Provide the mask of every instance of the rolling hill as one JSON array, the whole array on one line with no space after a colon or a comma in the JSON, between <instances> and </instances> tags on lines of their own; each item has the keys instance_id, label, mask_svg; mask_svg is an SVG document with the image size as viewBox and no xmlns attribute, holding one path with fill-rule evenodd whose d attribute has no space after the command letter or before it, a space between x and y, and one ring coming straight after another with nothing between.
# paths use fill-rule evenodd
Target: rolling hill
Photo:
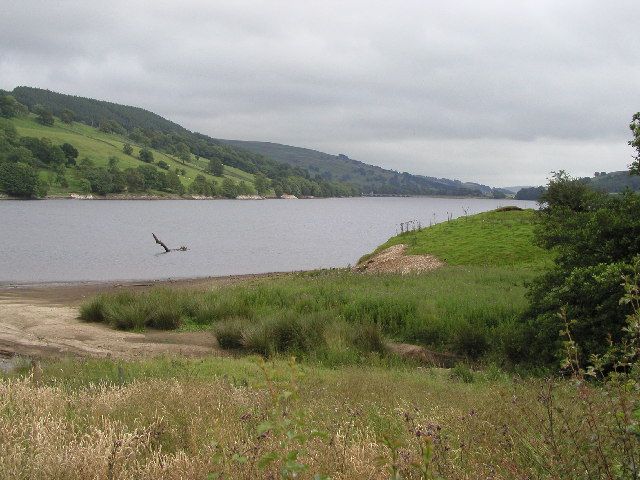
<instances>
[{"instance_id":1,"label":"rolling hill","mask_svg":"<svg viewBox=\"0 0 640 480\"><path fill-rule=\"evenodd\" d=\"M189 130L178 124L142 108L59 93L37 88L20 86L10 92L0 90L0 98L10 96L26 107L32 114L39 111L48 111L52 120L70 115L74 122L57 121L41 130L36 131L34 117L14 119L21 135L38 135L64 142L82 144L81 156L102 151L97 160L100 166L106 162L104 149L109 142L115 150L127 143L150 149L166 163L182 162L187 172L187 179L180 179L184 184L196 170L204 175L217 165L224 170L223 176L252 185L255 174L266 177L266 181L260 181L259 193L270 192L278 196L285 193L303 196L412 195L492 196L501 193L485 185L397 172L350 159L345 155L332 155L308 149L272 143L226 140L222 140ZM88 140L98 142L101 146L87 144ZM129 159L123 163L131 167ZM113 135L106 140L103 135Z\"/></svg>"},{"instance_id":2,"label":"rolling hill","mask_svg":"<svg viewBox=\"0 0 640 480\"><path fill-rule=\"evenodd\" d=\"M439 195L492 195L491 187L474 183L464 183L457 180L453 180L402 173L354 160L343 154L333 155L310 149L268 142L229 140L220 140L225 144L265 156L292 166L306 169L311 173L327 180L336 180L357 185L364 194L375 194L386 195L391 194L426 195L430 194Z\"/></svg>"}]
</instances>

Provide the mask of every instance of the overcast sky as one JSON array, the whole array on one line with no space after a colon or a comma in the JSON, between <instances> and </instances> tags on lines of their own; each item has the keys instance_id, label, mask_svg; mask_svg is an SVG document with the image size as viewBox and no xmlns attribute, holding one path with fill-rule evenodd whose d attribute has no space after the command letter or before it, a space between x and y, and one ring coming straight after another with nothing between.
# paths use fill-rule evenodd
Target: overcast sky
<instances>
[{"instance_id":1,"label":"overcast sky","mask_svg":"<svg viewBox=\"0 0 640 480\"><path fill-rule=\"evenodd\" d=\"M496 186L542 184L552 170L564 169L575 175L625 169L631 160L628 124L634 112L640 110L640 36L637 29L640 2L623 0L441 1L346 1L150 0L70 1L0 0L0 89L26 85L144 107L192 129L220 138L271 141L344 154L364 162L413 173L478 181Z\"/></svg>"}]
</instances>

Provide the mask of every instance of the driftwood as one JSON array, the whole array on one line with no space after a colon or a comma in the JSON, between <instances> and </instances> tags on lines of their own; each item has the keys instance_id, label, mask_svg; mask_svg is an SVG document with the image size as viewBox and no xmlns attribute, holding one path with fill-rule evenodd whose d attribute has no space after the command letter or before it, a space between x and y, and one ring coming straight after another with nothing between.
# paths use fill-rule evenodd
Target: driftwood
<instances>
[{"instance_id":1,"label":"driftwood","mask_svg":"<svg viewBox=\"0 0 640 480\"><path fill-rule=\"evenodd\" d=\"M186 251L187 247L186 246L182 246L176 249L169 249L166 245L166 244L161 241L155 234L156 233L152 233L152 235L156 243L160 245L164 248L166 254L172 251Z\"/></svg>"}]
</instances>

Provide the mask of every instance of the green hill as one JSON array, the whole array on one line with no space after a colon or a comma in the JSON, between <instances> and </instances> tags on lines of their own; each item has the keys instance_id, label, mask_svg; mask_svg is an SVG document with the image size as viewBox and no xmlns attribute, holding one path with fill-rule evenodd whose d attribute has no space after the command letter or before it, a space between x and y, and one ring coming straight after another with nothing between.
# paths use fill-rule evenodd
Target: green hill
<instances>
[{"instance_id":1,"label":"green hill","mask_svg":"<svg viewBox=\"0 0 640 480\"><path fill-rule=\"evenodd\" d=\"M544 266L549 260L548 253L533 243L535 219L535 212L531 210L515 210L499 209L497 210L463 217L447 222L440 223L424 229L395 236L376 249L376 253L396 244L408 244L407 253L416 255L423 254L431 254L451 265L510 266Z\"/></svg>"},{"instance_id":2,"label":"green hill","mask_svg":"<svg viewBox=\"0 0 640 480\"><path fill-rule=\"evenodd\" d=\"M186 192L199 174L215 186L218 192L222 194L222 185L225 178L237 183L243 181L250 193L254 190L254 175L229 166L224 166L222 175L218 177L214 176L206 171L206 162L191 155L189 160L182 159L157 149L149 148L153 156L153 164L147 164L138 158L142 145L137 145L123 135L104 132L84 124L76 122L68 123L56 122L51 126L45 126L38 122L35 114L12 118L4 121L14 127L20 139L27 137L50 140L53 146L69 144L78 150L77 163L87 159L97 168L108 169L110 159L117 159L117 168L124 172L129 169L135 169L146 164L153 167L158 173L174 172ZM83 182L83 175L79 174L77 166L67 165L44 165L40 161L36 166L40 180L46 184L49 195L64 195L72 193L86 194L91 193ZM140 192L158 195L179 194L184 192L163 190L156 188L146 188ZM132 145L132 152L129 156L123 152L123 146L128 143Z\"/></svg>"},{"instance_id":3,"label":"green hill","mask_svg":"<svg viewBox=\"0 0 640 480\"><path fill-rule=\"evenodd\" d=\"M348 196L361 194L356 187L345 183L313 178L306 170L275 161L264 156L230 146L205 135L190 131L177 124L144 109L28 87L16 87L12 92L0 91L0 116L7 118L18 127L20 137L47 138L59 146L63 143L69 143L80 150L80 158L88 156L96 168L106 168L109 156L119 154L125 142L137 146L132 153L136 156L143 147L151 151L159 167L179 168L182 177L179 181L173 178L174 187L180 184L189 189L194 175L203 174L209 186L202 180L191 193L210 195L226 195L257 193L263 195L289 193L300 196ZM77 190L79 183L62 180L60 186L50 185L50 191L57 193ZM57 175L46 161L41 161L35 168L49 170L44 176ZM20 158L15 154L9 155L5 141L0 158ZM170 190L169 193L179 193L180 188L166 189L160 181L155 190ZM129 168L138 168L126 157L121 165ZM3 178L13 177L6 164L3 169ZM20 139L11 149L23 146ZM230 179L226 186L222 184L224 178ZM124 189L131 194L131 184ZM105 177L106 173L99 171L98 176ZM143 169L152 178L153 172ZM218 176L217 181L209 173ZM229 187L231 179L236 183Z\"/></svg>"},{"instance_id":4,"label":"green hill","mask_svg":"<svg viewBox=\"0 0 640 480\"><path fill-rule=\"evenodd\" d=\"M310 149L268 142L229 140L220 140L226 144L268 157L295 167L306 169L312 174L326 180L336 180L356 185L366 194L372 193L382 195L394 194L415 195L465 195L490 196L494 193L490 187L474 183L466 183L456 180L415 175L395 171L367 164L350 158L343 154L333 155Z\"/></svg>"}]
</instances>

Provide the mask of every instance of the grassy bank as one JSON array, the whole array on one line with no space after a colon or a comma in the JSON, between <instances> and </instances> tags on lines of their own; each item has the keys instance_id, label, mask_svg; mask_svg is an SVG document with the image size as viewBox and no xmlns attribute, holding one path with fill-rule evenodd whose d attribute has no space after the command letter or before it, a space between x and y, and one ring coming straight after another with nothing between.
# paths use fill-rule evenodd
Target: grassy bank
<instances>
[{"instance_id":1,"label":"grassy bank","mask_svg":"<svg viewBox=\"0 0 640 480\"><path fill-rule=\"evenodd\" d=\"M491 212L464 218L407 235L396 237L390 242L406 241L410 237L416 240L414 249L421 250L445 237L449 243L441 248L451 252L462 249L468 264L449 266L426 274L401 276L392 274L371 276L345 271L320 271L267 280L211 291L190 292L165 289L136 294L129 292L100 296L82 306L81 318L86 321L104 322L115 328L139 330L144 328L181 329L213 328L222 348L243 348L250 352L271 356L276 354L291 353L331 363L355 362L366 352L382 352L385 340L411 343L474 360L482 358L506 362L518 362L526 346L520 331L519 318L526 307L525 284L535 276L548 257L529 243L534 218L531 211ZM489 222L495 242L480 241L460 247L469 230L484 231ZM492 248L502 252L507 248L513 251L507 266L497 266L499 256L488 253ZM476 265L478 257L493 261L493 265Z\"/></svg>"},{"instance_id":2,"label":"grassy bank","mask_svg":"<svg viewBox=\"0 0 640 480\"><path fill-rule=\"evenodd\" d=\"M507 266L522 266L534 268L542 268L550 262L549 253L533 244L535 212L531 210L497 210L459 218L453 221L444 222L419 231L398 235L392 238L376 250L377 252L394 245L403 243L408 245L407 254L433 254L450 265Z\"/></svg>"},{"instance_id":3,"label":"grassy bank","mask_svg":"<svg viewBox=\"0 0 640 480\"><path fill-rule=\"evenodd\" d=\"M279 362L264 364L253 358L192 360L171 359L120 363L103 360L54 362L35 369L29 377L0 380L0 477L22 479L137 478L141 479L282 478L382 479L397 478L499 479L528 478L599 478L603 454L612 467L628 460L606 431L616 431L612 416L603 415L611 404L602 391L584 385L579 395L571 383L512 379L492 369L483 373L455 370L364 367L329 369ZM585 419L584 398L589 398L589 419L598 419L593 427ZM598 438L598 449L588 447Z\"/></svg>"}]
</instances>

